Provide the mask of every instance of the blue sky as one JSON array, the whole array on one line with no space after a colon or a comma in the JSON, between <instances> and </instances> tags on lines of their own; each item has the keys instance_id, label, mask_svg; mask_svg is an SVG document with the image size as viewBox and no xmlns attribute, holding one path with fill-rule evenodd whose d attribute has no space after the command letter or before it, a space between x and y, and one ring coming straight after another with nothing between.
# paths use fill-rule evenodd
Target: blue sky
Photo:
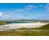
<instances>
[{"instance_id":1,"label":"blue sky","mask_svg":"<svg viewBox=\"0 0 49 40\"><path fill-rule=\"evenodd\" d=\"M0 3L0 20L12 20L16 19L17 20L24 19L35 20L33 19L40 20L49 20L49 4L47 3Z\"/></svg>"}]
</instances>

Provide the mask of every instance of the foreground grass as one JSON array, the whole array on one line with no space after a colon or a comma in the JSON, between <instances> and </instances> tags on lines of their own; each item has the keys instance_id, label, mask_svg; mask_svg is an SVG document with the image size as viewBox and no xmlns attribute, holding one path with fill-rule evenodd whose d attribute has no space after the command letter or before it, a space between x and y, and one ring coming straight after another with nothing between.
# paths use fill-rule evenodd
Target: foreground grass
<instances>
[{"instance_id":1,"label":"foreground grass","mask_svg":"<svg viewBox=\"0 0 49 40\"><path fill-rule=\"evenodd\" d=\"M14 31L10 30L12 31L0 31L0 36L49 36L49 31L48 30L40 31L16 31L12 30Z\"/></svg>"},{"instance_id":2,"label":"foreground grass","mask_svg":"<svg viewBox=\"0 0 49 40\"><path fill-rule=\"evenodd\" d=\"M45 25L40 28L33 28L29 29L25 28L21 28L18 30L27 30L25 31L20 31L14 30L4 31L0 31L0 36L49 36L49 24L48 24L46 25ZM31 30L36 30L34 31L29 31ZM42 31L37 31L40 30Z\"/></svg>"},{"instance_id":3,"label":"foreground grass","mask_svg":"<svg viewBox=\"0 0 49 40\"><path fill-rule=\"evenodd\" d=\"M49 36L49 28L44 28L43 26L42 28L31 28L31 29L27 29L27 28L14 29L16 30L0 31L0 36ZM20 31L17 31L17 30L20 30ZM26 31L23 31L23 30L26 30ZM49 25L47 27L49 27ZM21 30L22 30L22 31Z\"/></svg>"}]
</instances>

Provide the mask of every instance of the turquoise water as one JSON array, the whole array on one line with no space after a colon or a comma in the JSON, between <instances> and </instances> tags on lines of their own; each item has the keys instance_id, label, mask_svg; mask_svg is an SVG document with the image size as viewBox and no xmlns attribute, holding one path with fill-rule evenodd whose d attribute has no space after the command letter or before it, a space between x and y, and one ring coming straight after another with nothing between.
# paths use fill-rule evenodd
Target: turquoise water
<instances>
[{"instance_id":1,"label":"turquoise water","mask_svg":"<svg viewBox=\"0 0 49 40\"><path fill-rule=\"evenodd\" d=\"M22 24L28 23L32 23L30 22L20 22L18 23L6 23L9 24L19 24L22 23L20 24L24 23Z\"/></svg>"},{"instance_id":2,"label":"turquoise water","mask_svg":"<svg viewBox=\"0 0 49 40\"><path fill-rule=\"evenodd\" d=\"M27 23L9 23L12 24L29 24Z\"/></svg>"}]
</instances>

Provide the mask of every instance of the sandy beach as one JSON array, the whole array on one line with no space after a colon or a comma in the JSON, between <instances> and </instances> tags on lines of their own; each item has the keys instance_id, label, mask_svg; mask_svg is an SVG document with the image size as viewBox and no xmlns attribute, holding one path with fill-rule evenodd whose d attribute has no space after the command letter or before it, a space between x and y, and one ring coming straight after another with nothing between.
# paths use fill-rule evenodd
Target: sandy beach
<instances>
[{"instance_id":1,"label":"sandy beach","mask_svg":"<svg viewBox=\"0 0 49 40\"><path fill-rule=\"evenodd\" d=\"M37 28L47 24L49 23L42 23L38 22L36 23L15 23L4 25L3 26L8 28L11 29L22 28L22 27L27 28Z\"/></svg>"}]
</instances>

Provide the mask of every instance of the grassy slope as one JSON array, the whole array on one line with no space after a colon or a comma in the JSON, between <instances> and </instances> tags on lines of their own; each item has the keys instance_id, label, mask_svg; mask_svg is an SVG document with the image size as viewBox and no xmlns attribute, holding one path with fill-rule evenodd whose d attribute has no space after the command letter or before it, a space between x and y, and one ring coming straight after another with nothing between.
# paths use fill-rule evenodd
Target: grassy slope
<instances>
[{"instance_id":1,"label":"grassy slope","mask_svg":"<svg viewBox=\"0 0 49 40\"><path fill-rule=\"evenodd\" d=\"M49 29L49 24L42 26L41 29Z\"/></svg>"},{"instance_id":2,"label":"grassy slope","mask_svg":"<svg viewBox=\"0 0 49 40\"><path fill-rule=\"evenodd\" d=\"M1 30L0 35L1 36L49 36L49 32L44 32L40 31L42 32L38 32L32 31L34 32L30 31L31 32L28 31L24 31L26 32L22 31L21 32L19 31L20 32L16 31L7 31L3 32L5 31L2 32Z\"/></svg>"},{"instance_id":3,"label":"grassy slope","mask_svg":"<svg viewBox=\"0 0 49 40\"><path fill-rule=\"evenodd\" d=\"M5 21L0 21L0 25L2 25L6 24Z\"/></svg>"},{"instance_id":4,"label":"grassy slope","mask_svg":"<svg viewBox=\"0 0 49 40\"><path fill-rule=\"evenodd\" d=\"M33 28L30 30L45 30L43 31L31 31L30 32L27 28L22 28L18 30L28 30L28 31L17 31L13 30L9 31L0 31L0 36L49 36L49 24L46 25L41 27L42 28L37 28L33 29ZM48 29L48 30L47 31L47 29Z\"/></svg>"},{"instance_id":5,"label":"grassy slope","mask_svg":"<svg viewBox=\"0 0 49 40\"><path fill-rule=\"evenodd\" d=\"M17 36L15 35L20 36L20 35L23 36L49 36L49 24L48 24L44 26L43 26L40 28L33 28L35 29L31 28L30 30L45 30L43 31L29 31L29 29L25 28L18 29L21 30L28 30L26 31L17 31L13 30L7 31L0 31L0 36ZM3 21L0 21L0 25L5 24L7 24Z\"/></svg>"}]
</instances>

